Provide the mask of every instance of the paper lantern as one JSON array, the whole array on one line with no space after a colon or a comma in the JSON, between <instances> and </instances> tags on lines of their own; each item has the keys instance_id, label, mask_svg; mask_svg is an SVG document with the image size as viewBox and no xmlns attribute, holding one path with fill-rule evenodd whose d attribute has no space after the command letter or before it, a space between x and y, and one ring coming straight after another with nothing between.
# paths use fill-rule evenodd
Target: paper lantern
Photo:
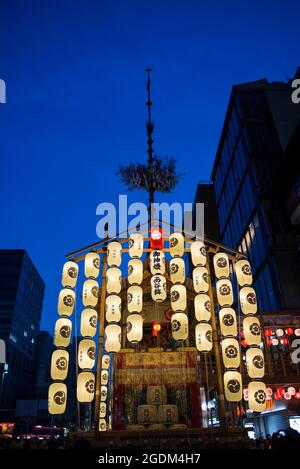
<instances>
[{"instance_id":1,"label":"paper lantern","mask_svg":"<svg viewBox=\"0 0 300 469\"><path fill-rule=\"evenodd\" d=\"M288 342L287 338L283 337L285 338L281 338L280 341L281 345L285 346L289 343Z\"/></svg>"},{"instance_id":2,"label":"paper lantern","mask_svg":"<svg viewBox=\"0 0 300 469\"><path fill-rule=\"evenodd\" d=\"M144 244L143 235L137 232L135 233L130 234L129 241L129 253L130 257L135 258L139 258L142 256L143 252L143 242Z\"/></svg>"},{"instance_id":3,"label":"paper lantern","mask_svg":"<svg viewBox=\"0 0 300 469\"><path fill-rule=\"evenodd\" d=\"M78 374L77 379L77 398L78 402L84 403L88 403L92 402L94 398L95 388L95 377L93 373L91 372L82 372Z\"/></svg>"},{"instance_id":4,"label":"paper lantern","mask_svg":"<svg viewBox=\"0 0 300 469\"><path fill-rule=\"evenodd\" d=\"M256 345L260 345L260 344L262 340L261 333L260 321L255 317L246 317L243 321L243 327L245 338L246 341L249 346Z\"/></svg>"},{"instance_id":5,"label":"paper lantern","mask_svg":"<svg viewBox=\"0 0 300 469\"><path fill-rule=\"evenodd\" d=\"M300 398L300 392L296 392L294 396L295 398L295 399L299 400Z\"/></svg>"},{"instance_id":6,"label":"paper lantern","mask_svg":"<svg viewBox=\"0 0 300 469\"><path fill-rule=\"evenodd\" d=\"M163 249L164 245L163 232L162 228L158 226L154 226L156 227L151 227L150 240L150 249L159 249L159 250Z\"/></svg>"},{"instance_id":7,"label":"paper lantern","mask_svg":"<svg viewBox=\"0 0 300 469\"><path fill-rule=\"evenodd\" d=\"M272 330L270 329L265 329L265 336L267 337L271 337L272 335Z\"/></svg>"},{"instance_id":8,"label":"paper lantern","mask_svg":"<svg viewBox=\"0 0 300 469\"><path fill-rule=\"evenodd\" d=\"M242 400L243 393L242 390L242 379L241 374L237 371L226 371L223 376L224 382L224 387L225 397L227 401L232 402L238 402Z\"/></svg>"},{"instance_id":9,"label":"paper lantern","mask_svg":"<svg viewBox=\"0 0 300 469\"><path fill-rule=\"evenodd\" d=\"M136 312L140 313L142 311L143 305L143 289L139 286L133 285L135 286L130 286L127 291L127 308L130 313L132 312Z\"/></svg>"},{"instance_id":10,"label":"paper lantern","mask_svg":"<svg viewBox=\"0 0 300 469\"><path fill-rule=\"evenodd\" d=\"M223 308L219 311L219 320L221 332L223 336L236 336L237 334L237 326L236 315L235 311L231 308L225 308L227 307Z\"/></svg>"},{"instance_id":11,"label":"paper lantern","mask_svg":"<svg viewBox=\"0 0 300 469\"><path fill-rule=\"evenodd\" d=\"M100 404L99 413L99 417L101 418L105 418L107 409L106 403L105 402L101 402Z\"/></svg>"},{"instance_id":12,"label":"paper lantern","mask_svg":"<svg viewBox=\"0 0 300 469\"><path fill-rule=\"evenodd\" d=\"M266 346L270 346L272 342L271 341L269 338L266 338L265 341Z\"/></svg>"},{"instance_id":13,"label":"paper lantern","mask_svg":"<svg viewBox=\"0 0 300 469\"><path fill-rule=\"evenodd\" d=\"M105 350L108 352L119 352L121 348L121 335L122 331L120 326L116 324L110 324L105 327Z\"/></svg>"},{"instance_id":14,"label":"paper lantern","mask_svg":"<svg viewBox=\"0 0 300 469\"><path fill-rule=\"evenodd\" d=\"M246 260L243 259L238 261L235 264L235 268L238 285L242 287L245 286L249 286L251 285L253 280L251 268L250 263Z\"/></svg>"},{"instance_id":15,"label":"paper lantern","mask_svg":"<svg viewBox=\"0 0 300 469\"><path fill-rule=\"evenodd\" d=\"M82 369L93 369L95 362L96 345L94 341L90 339L83 339L79 342L78 357L78 366Z\"/></svg>"},{"instance_id":16,"label":"paper lantern","mask_svg":"<svg viewBox=\"0 0 300 469\"><path fill-rule=\"evenodd\" d=\"M109 379L109 375L108 370L102 370L101 372L101 376L100 380L101 386L107 386L108 384Z\"/></svg>"},{"instance_id":17,"label":"paper lantern","mask_svg":"<svg viewBox=\"0 0 300 469\"><path fill-rule=\"evenodd\" d=\"M115 241L108 243L107 252L107 262L109 266L114 267L118 267L121 265L122 259L122 246L119 242Z\"/></svg>"},{"instance_id":18,"label":"paper lantern","mask_svg":"<svg viewBox=\"0 0 300 469\"><path fill-rule=\"evenodd\" d=\"M227 338L223 340L222 341L222 353L223 361L225 368L235 368L239 367L240 363L240 349L239 344L237 340L233 338Z\"/></svg>"},{"instance_id":19,"label":"paper lantern","mask_svg":"<svg viewBox=\"0 0 300 469\"><path fill-rule=\"evenodd\" d=\"M64 264L63 268L62 277L62 285L63 287L67 287L74 288L76 285L77 280L78 276L78 266L76 262L72 261L68 261Z\"/></svg>"},{"instance_id":20,"label":"paper lantern","mask_svg":"<svg viewBox=\"0 0 300 469\"><path fill-rule=\"evenodd\" d=\"M106 401L107 399L107 387L105 386L101 386L100 389L100 400L102 401Z\"/></svg>"},{"instance_id":21,"label":"paper lantern","mask_svg":"<svg viewBox=\"0 0 300 469\"><path fill-rule=\"evenodd\" d=\"M152 299L156 302L161 302L165 300L167 296L166 289L166 280L164 276L160 275L156 275L151 277L151 293Z\"/></svg>"},{"instance_id":22,"label":"paper lantern","mask_svg":"<svg viewBox=\"0 0 300 469\"><path fill-rule=\"evenodd\" d=\"M185 311L185 310L187 306L187 298L186 287L183 285L177 284L172 286L170 290L171 306L173 310L173 311L177 312L181 311Z\"/></svg>"},{"instance_id":23,"label":"paper lantern","mask_svg":"<svg viewBox=\"0 0 300 469\"><path fill-rule=\"evenodd\" d=\"M145 425L153 423L157 423L158 417L157 411L157 407L154 405L145 404L147 405L139 405L137 409L137 419L139 424L143 424Z\"/></svg>"},{"instance_id":24,"label":"paper lantern","mask_svg":"<svg viewBox=\"0 0 300 469\"><path fill-rule=\"evenodd\" d=\"M97 305L99 297L99 285L97 281L95 280L89 279L84 282L83 287L83 296L82 301L85 307L94 307Z\"/></svg>"},{"instance_id":25,"label":"paper lantern","mask_svg":"<svg viewBox=\"0 0 300 469\"><path fill-rule=\"evenodd\" d=\"M271 344L274 346L278 346L279 342L278 339L274 338L271 340Z\"/></svg>"},{"instance_id":26,"label":"paper lantern","mask_svg":"<svg viewBox=\"0 0 300 469\"><path fill-rule=\"evenodd\" d=\"M243 397L245 401L248 401L248 390L246 387L243 391Z\"/></svg>"},{"instance_id":27,"label":"paper lantern","mask_svg":"<svg viewBox=\"0 0 300 469\"><path fill-rule=\"evenodd\" d=\"M281 337L285 334L284 333L283 329L279 328L277 329L276 330L276 335L277 337Z\"/></svg>"},{"instance_id":28,"label":"paper lantern","mask_svg":"<svg viewBox=\"0 0 300 469\"><path fill-rule=\"evenodd\" d=\"M112 294L107 297L105 301L105 307L106 319L108 323L113 322L118 323L121 319L121 299L118 295Z\"/></svg>"},{"instance_id":29,"label":"paper lantern","mask_svg":"<svg viewBox=\"0 0 300 469\"><path fill-rule=\"evenodd\" d=\"M242 287L239 292L241 308L242 311L245 315L254 314L257 312L257 300L255 290L251 287Z\"/></svg>"},{"instance_id":30,"label":"paper lantern","mask_svg":"<svg viewBox=\"0 0 300 469\"><path fill-rule=\"evenodd\" d=\"M54 338L54 345L57 347L66 347L70 344L72 328L72 323L69 319L65 318L61 318L56 321L55 325Z\"/></svg>"},{"instance_id":31,"label":"paper lantern","mask_svg":"<svg viewBox=\"0 0 300 469\"><path fill-rule=\"evenodd\" d=\"M159 250L155 250L151 252L150 257L150 270L153 276L154 275L159 274L163 275L165 272L165 256L163 251Z\"/></svg>"},{"instance_id":32,"label":"paper lantern","mask_svg":"<svg viewBox=\"0 0 300 469\"><path fill-rule=\"evenodd\" d=\"M87 308L82 311L81 317L80 328L81 335L85 337L94 337L96 333L97 327L97 311L93 309L89 308Z\"/></svg>"},{"instance_id":33,"label":"paper lantern","mask_svg":"<svg viewBox=\"0 0 300 469\"><path fill-rule=\"evenodd\" d=\"M163 385L149 385L151 386L147 386L147 388L146 399L148 404L153 404L158 405L167 404L167 390L165 386Z\"/></svg>"},{"instance_id":34,"label":"paper lantern","mask_svg":"<svg viewBox=\"0 0 300 469\"><path fill-rule=\"evenodd\" d=\"M293 335L293 332L294 334L293 328L289 327L285 329L285 334L289 336Z\"/></svg>"},{"instance_id":35,"label":"paper lantern","mask_svg":"<svg viewBox=\"0 0 300 469\"><path fill-rule=\"evenodd\" d=\"M95 252L90 252L85 255L84 267L85 275L88 278L96 279L99 275L100 267L100 255Z\"/></svg>"},{"instance_id":36,"label":"paper lantern","mask_svg":"<svg viewBox=\"0 0 300 469\"><path fill-rule=\"evenodd\" d=\"M67 397L67 386L63 383L53 383L49 386L48 397L48 412L52 415L59 415L65 413L66 409Z\"/></svg>"},{"instance_id":37,"label":"paper lantern","mask_svg":"<svg viewBox=\"0 0 300 469\"><path fill-rule=\"evenodd\" d=\"M255 347L252 348L249 348L246 352L246 360L247 372L250 378L255 379L263 378L265 373L265 369L264 358L263 352L259 349Z\"/></svg>"},{"instance_id":38,"label":"paper lantern","mask_svg":"<svg viewBox=\"0 0 300 469\"><path fill-rule=\"evenodd\" d=\"M217 278L222 279L220 278L225 278L229 277L230 272L229 265L229 260L227 254L226 254L222 252L219 252L215 254L213 258L214 270Z\"/></svg>"},{"instance_id":39,"label":"paper lantern","mask_svg":"<svg viewBox=\"0 0 300 469\"><path fill-rule=\"evenodd\" d=\"M130 259L128 263L128 283L131 285L136 284L138 285L142 283L143 279L143 263L141 260L137 259Z\"/></svg>"},{"instance_id":40,"label":"paper lantern","mask_svg":"<svg viewBox=\"0 0 300 469\"><path fill-rule=\"evenodd\" d=\"M295 336L299 337L300 335L300 329L298 328L294 330L294 332Z\"/></svg>"},{"instance_id":41,"label":"paper lantern","mask_svg":"<svg viewBox=\"0 0 300 469\"><path fill-rule=\"evenodd\" d=\"M57 349L59 350L55 350L52 354L51 361L51 379L54 380L60 380L62 381L66 379L68 374L69 357L69 353L65 350L61 349Z\"/></svg>"},{"instance_id":42,"label":"paper lantern","mask_svg":"<svg viewBox=\"0 0 300 469\"><path fill-rule=\"evenodd\" d=\"M122 285L121 283L122 277L121 270L116 267L112 267L108 269L106 274L107 284L106 286L108 294L112 294L113 293L117 294L120 293Z\"/></svg>"},{"instance_id":43,"label":"paper lantern","mask_svg":"<svg viewBox=\"0 0 300 469\"><path fill-rule=\"evenodd\" d=\"M270 387L266 388L266 391L267 399L271 399L273 395L273 391L272 388L268 388ZM248 390L247 391L248 393Z\"/></svg>"},{"instance_id":44,"label":"paper lantern","mask_svg":"<svg viewBox=\"0 0 300 469\"><path fill-rule=\"evenodd\" d=\"M208 352L212 350L212 344L213 346L212 337L212 328L210 324L206 323L200 323L196 325L195 330L195 341L197 350L201 352Z\"/></svg>"},{"instance_id":45,"label":"paper lantern","mask_svg":"<svg viewBox=\"0 0 300 469\"><path fill-rule=\"evenodd\" d=\"M206 268L204 267L195 267L193 271L193 283L194 289L196 293L200 293L200 292L204 293L208 292L209 287L208 280L208 272Z\"/></svg>"},{"instance_id":46,"label":"paper lantern","mask_svg":"<svg viewBox=\"0 0 300 469\"><path fill-rule=\"evenodd\" d=\"M133 343L137 343L141 341L143 337L143 319L141 315L139 314L130 314L127 318L126 331L127 329L127 337L128 341Z\"/></svg>"},{"instance_id":47,"label":"paper lantern","mask_svg":"<svg viewBox=\"0 0 300 469\"><path fill-rule=\"evenodd\" d=\"M291 396L295 395L296 391L297 390L293 387L289 387L287 391Z\"/></svg>"},{"instance_id":48,"label":"paper lantern","mask_svg":"<svg viewBox=\"0 0 300 469\"><path fill-rule=\"evenodd\" d=\"M195 316L197 321L209 321L211 317L211 304L209 296L206 294L199 294L195 296L194 301Z\"/></svg>"},{"instance_id":49,"label":"paper lantern","mask_svg":"<svg viewBox=\"0 0 300 469\"><path fill-rule=\"evenodd\" d=\"M286 400L290 400L292 396L291 397L290 393L286 392L284 393L284 397Z\"/></svg>"},{"instance_id":50,"label":"paper lantern","mask_svg":"<svg viewBox=\"0 0 300 469\"><path fill-rule=\"evenodd\" d=\"M174 233L170 236L169 240L170 254L173 257L182 257L184 253L184 238L182 234L180 233Z\"/></svg>"},{"instance_id":51,"label":"paper lantern","mask_svg":"<svg viewBox=\"0 0 300 469\"><path fill-rule=\"evenodd\" d=\"M105 419L99 419L99 431L106 431L107 427L107 423L106 423Z\"/></svg>"},{"instance_id":52,"label":"paper lantern","mask_svg":"<svg viewBox=\"0 0 300 469\"><path fill-rule=\"evenodd\" d=\"M207 256L205 244L201 241L194 241L191 245L191 256L193 265L197 267L198 266L206 266Z\"/></svg>"},{"instance_id":53,"label":"paper lantern","mask_svg":"<svg viewBox=\"0 0 300 469\"><path fill-rule=\"evenodd\" d=\"M59 295L58 304L58 314L64 316L70 316L73 312L74 307L75 303L75 292L69 288L65 288L60 291Z\"/></svg>"},{"instance_id":54,"label":"paper lantern","mask_svg":"<svg viewBox=\"0 0 300 469\"><path fill-rule=\"evenodd\" d=\"M102 357L102 369L109 369L110 363L110 356L106 354L105 353Z\"/></svg>"},{"instance_id":55,"label":"paper lantern","mask_svg":"<svg viewBox=\"0 0 300 469\"><path fill-rule=\"evenodd\" d=\"M170 262L170 276L171 282L175 284L178 283L184 283L185 279L185 263L183 259L181 258L173 258Z\"/></svg>"},{"instance_id":56,"label":"paper lantern","mask_svg":"<svg viewBox=\"0 0 300 469\"><path fill-rule=\"evenodd\" d=\"M177 423L179 418L178 413L178 409L177 405L171 404L167 404L163 405L159 405L158 408L158 418L159 422L168 425Z\"/></svg>"},{"instance_id":57,"label":"paper lantern","mask_svg":"<svg viewBox=\"0 0 300 469\"><path fill-rule=\"evenodd\" d=\"M176 313L174 314L173 314L171 319L172 335L175 341L176 340L186 340L188 337L188 318L186 314L182 313Z\"/></svg>"},{"instance_id":58,"label":"paper lantern","mask_svg":"<svg viewBox=\"0 0 300 469\"><path fill-rule=\"evenodd\" d=\"M266 408L266 402L267 398L266 391L266 387L264 383L262 382L256 381L252 381L248 384L249 402L248 400L249 406L249 408L254 412L263 412Z\"/></svg>"},{"instance_id":59,"label":"paper lantern","mask_svg":"<svg viewBox=\"0 0 300 469\"><path fill-rule=\"evenodd\" d=\"M233 302L233 293L231 281L227 279L222 279L216 282L216 289L218 302L220 306L231 306Z\"/></svg>"}]
</instances>

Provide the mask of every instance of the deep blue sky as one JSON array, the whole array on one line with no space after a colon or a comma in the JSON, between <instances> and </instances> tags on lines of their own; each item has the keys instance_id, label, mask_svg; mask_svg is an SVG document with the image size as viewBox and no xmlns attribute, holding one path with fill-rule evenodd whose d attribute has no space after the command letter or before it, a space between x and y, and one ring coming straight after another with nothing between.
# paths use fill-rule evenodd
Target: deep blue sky
<instances>
[{"instance_id":1,"label":"deep blue sky","mask_svg":"<svg viewBox=\"0 0 300 469\"><path fill-rule=\"evenodd\" d=\"M179 171L186 175L168 200L193 201L197 181L209 179L232 84L267 77L271 80L286 80L300 64L299 53L299 21L300 5L298 1L205 1L120 0L32 1L0 0L0 77L7 82L7 104L0 106L0 134L1 176L0 189L1 211L0 248L26 248L47 285L45 297L42 326L52 332L57 315L56 308L64 254L96 240L96 205L102 201L115 202L119 193L127 192L114 175L119 161L144 160L146 156L145 120L146 116L145 102L146 96L144 67L153 67L153 94L155 123L154 146L157 153L171 155L178 159ZM130 193L130 200L142 200L141 192Z\"/></svg>"}]
</instances>

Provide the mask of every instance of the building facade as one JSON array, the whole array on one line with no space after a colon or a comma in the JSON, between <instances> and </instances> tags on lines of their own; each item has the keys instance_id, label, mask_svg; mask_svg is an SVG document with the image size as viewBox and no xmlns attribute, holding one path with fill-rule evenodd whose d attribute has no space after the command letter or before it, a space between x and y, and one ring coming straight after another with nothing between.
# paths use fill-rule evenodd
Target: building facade
<instances>
[{"instance_id":1,"label":"building facade","mask_svg":"<svg viewBox=\"0 0 300 469\"><path fill-rule=\"evenodd\" d=\"M6 343L6 374L2 374L5 369L1 369L1 382L0 415L1 421L14 420L17 399L31 399L34 394L34 369L36 345L39 332L45 285L33 263L25 250L17 250L0 250L0 338Z\"/></svg>"}]
</instances>

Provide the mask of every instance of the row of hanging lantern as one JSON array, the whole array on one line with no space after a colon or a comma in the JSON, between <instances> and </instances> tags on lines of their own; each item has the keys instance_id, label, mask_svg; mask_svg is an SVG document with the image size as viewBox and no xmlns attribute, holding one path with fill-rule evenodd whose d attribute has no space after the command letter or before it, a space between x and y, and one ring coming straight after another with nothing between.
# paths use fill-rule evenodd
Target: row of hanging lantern
<instances>
[{"instance_id":1,"label":"row of hanging lantern","mask_svg":"<svg viewBox=\"0 0 300 469\"><path fill-rule=\"evenodd\" d=\"M201 241L194 241L191 245L191 258L194 266L193 273L193 286L196 293L194 300L194 305L195 317L198 323L195 329L195 341L197 350L201 352L209 352L212 348L212 328L210 323L211 317L211 305L210 296L208 295L209 289L209 275L206 266L207 260L207 256L205 244Z\"/></svg>"},{"instance_id":2,"label":"row of hanging lantern","mask_svg":"<svg viewBox=\"0 0 300 469\"><path fill-rule=\"evenodd\" d=\"M131 234L129 238L129 255L131 258L128 262L128 282L129 286L127 290L127 307L128 313L126 325L127 338L130 343L137 343L141 341L143 337L143 317L141 314L143 307L143 290L141 286L143 279L143 262L140 258L143 253L144 242L143 235L137 232Z\"/></svg>"},{"instance_id":3,"label":"row of hanging lantern","mask_svg":"<svg viewBox=\"0 0 300 469\"><path fill-rule=\"evenodd\" d=\"M50 369L51 378L54 382L50 384L48 395L48 412L53 415L63 414L66 410L67 398L67 387L64 382L68 376L69 358L69 354L66 349L70 344L72 329L72 323L69 318L73 313L75 302L75 293L74 289L76 286L78 275L78 266L76 262L72 261L67 261L64 265L62 275L62 283L63 289L59 292L58 307L58 313L60 318L56 321L54 335L54 344L56 348L52 353Z\"/></svg>"},{"instance_id":4,"label":"row of hanging lantern","mask_svg":"<svg viewBox=\"0 0 300 469\"><path fill-rule=\"evenodd\" d=\"M107 353L102 356L101 366L100 387L100 395L99 418L99 431L106 431L108 427L108 407L109 403L108 394L109 376L110 364L110 357Z\"/></svg>"},{"instance_id":5,"label":"row of hanging lantern","mask_svg":"<svg viewBox=\"0 0 300 469\"><path fill-rule=\"evenodd\" d=\"M173 314L171 318L172 334L174 340L186 340L188 337L189 328L188 321L188 317L186 313L187 303L187 294L185 284L185 263L182 257L185 251L185 243L184 236L180 233L173 233L169 239L169 246L170 254L172 258L169 265L169 273L172 284L170 291L170 295L171 307L173 311Z\"/></svg>"},{"instance_id":6,"label":"row of hanging lantern","mask_svg":"<svg viewBox=\"0 0 300 469\"><path fill-rule=\"evenodd\" d=\"M228 402L239 402L242 398L242 378L239 370L241 357L239 343L237 339L238 335L236 313L232 307L233 301L233 291L231 281L229 280L230 272L229 258L226 253L219 252L214 255L213 262L216 279L216 289L217 299L219 306L219 320L222 339L221 347L222 351L222 358L225 371L223 376L225 397Z\"/></svg>"},{"instance_id":7,"label":"row of hanging lantern","mask_svg":"<svg viewBox=\"0 0 300 469\"><path fill-rule=\"evenodd\" d=\"M114 240L113 242L109 243L107 249L107 260L108 268L106 274L106 286L107 296L105 302L105 317L107 324L105 328L105 350L108 352L118 352L121 348L121 327L119 323L121 319L122 304L120 294L122 286L122 274L119 267L122 261L122 247L120 243Z\"/></svg>"},{"instance_id":8,"label":"row of hanging lantern","mask_svg":"<svg viewBox=\"0 0 300 469\"><path fill-rule=\"evenodd\" d=\"M265 384L262 382L265 372L264 354L260 347L262 340L261 328L259 319L255 315L257 312L257 302L256 293L252 285L253 280L250 263L244 259L240 259L235 264L235 270L237 281L239 288L239 297L241 310L244 315L243 324L243 328L244 338L249 348L246 352L246 366L248 375L251 380L248 385L248 399L249 407L252 411L261 412L265 410L267 397Z\"/></svg>"},{"instance_id":9,"label":"row of hanging lantern","mask_svg":"<svg viewBox=\"0 0 300 469\"><path fill-rule=\"evenodd\" d=\"M80 326L80 330L82 338L79 343L77 360L80 371L77 377L77 401L83 403L89 403L93 401L95 392L95 376L93 370L95 365L96 355L96 344L94 338L97 328L97 318L98 314L96 309L99 299L99 285L97 280L100 270L100 256L95 252L90 252L85 255L84 266L84 271L86 279L83 284L82 297L84 308L81 314Z\"/></svg>"}]
</instances>

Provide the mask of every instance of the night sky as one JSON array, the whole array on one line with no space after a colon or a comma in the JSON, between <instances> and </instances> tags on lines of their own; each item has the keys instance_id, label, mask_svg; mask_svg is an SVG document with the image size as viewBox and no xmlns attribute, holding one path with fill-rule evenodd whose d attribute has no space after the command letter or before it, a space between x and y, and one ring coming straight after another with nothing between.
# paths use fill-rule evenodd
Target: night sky
<instances>
[{"instance_id":1,"label":"night sky","mask_svg":"<svg viewBox=\"0 0 300 469\"><path fill-rule=\"evenodd\" d=\"M1 213L0 248L26 248L46 284L42 326L52 333L57 314L57 301L64 255L72 250L96 241L96 206L103 201L116 203L118 195L127 192L115 175L119 162L146 160L145 109L146 93L146 66L152 67L153 116L155 121L154 148L157 154L173 156L177 159L179 172L186 174L176 189L168 198L160 196L159 200L193 202L197 182L209 180L219 137L232 85L265 77L271 80L285 80L293 75L299 63L299 21L300 5L298 1L205 1L120 0L32 1L0 0L0 77L7 83L7 104L0 106L0 189ZM129 201L144 201L145 197L141 192L131 192Z\"/></svg>"}]
</instances>

